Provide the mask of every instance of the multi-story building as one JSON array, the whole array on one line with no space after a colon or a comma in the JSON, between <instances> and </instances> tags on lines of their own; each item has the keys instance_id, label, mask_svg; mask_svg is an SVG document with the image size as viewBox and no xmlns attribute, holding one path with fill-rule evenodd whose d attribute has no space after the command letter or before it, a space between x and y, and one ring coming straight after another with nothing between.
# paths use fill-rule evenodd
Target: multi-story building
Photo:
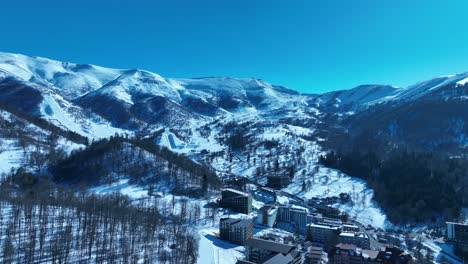
<instances>
[{"instance_id":1,"label":"multi-story building","mask_svg":"<svg viewBox=\"0 0 468 264\"><path fill-rule=\"evenodd\" d=\"M457 223L453 222L446 222L447 228L447 238L448 240L460 243L468 243L468 224Z\"/></svg>"},{"instance_id":2,"label":"multi-story building","mask_svg":"<svg viewBox=\"0 0 468 264\"><path fill-rule=\"evenodd\" d=\"M353 232L341 232L339 236L339 242L343 244L353 244L360 248L365 249L370 249L370 243L369 238L365 233Z\"/></svg>"},{"instance_id":3,"label":"multi-story building","mask_svg":"<svg viewBox=\"0 0 468 264\"><path fill-rule=\"evenodd\" d=\"M307 223L307 218L308 212L306 209L292 208L290 212L290 221L293 225L305 230Z\"/></svg>"},{"instance_id":4,"label":"multi-story building","mask_svg":"<svg viewBox=\"0 0 468 264\"><path fill-rule=\"evenodd\" d=\"M253 223L252 219L241 219L225 218L221 218L220 221L220 237L222 240L226 240L230 242L235 244L244 245L248 239L252 237L253 233Z\"/></svg>"},{"instance_id":5,"label":"multi-story building","mask_svg":"<svg viewBox=\"0 0 468 264\"><path fill-rule=\"evenodd\" d=\"M286 222L289 223L291 218L290 217L290 211L291 207L290 206L286 206L282 205L283 206L278 206L277 220L282 222Z\"/></svg>"},{"instance_id":6,"label":"multi-story building","mask_svg":"<svg viewBox=\"0 0 468 264\"><path fill-rule=\"evenodd\" d=\"M360 229L357 225L351 224L343 224L343 228L342 226L343 232L359 232L360 230Z\"/></svg>"},{"instance_id":7,"label":"multi-story building","mask_svg":"<svg viewBox=\"0 0 468 264\"><path fill-rule=\"evenodd\" d=\"M311 246L307 248L307 252L304 255L304 259L303 263L306 264L320 264L325 263L324 253L323 249L324 248Z\"/></svg>"},{"instance_id":8,"label":"multi-story building","mask_svg":"<svg viewBox=\"0 0 468 264\"><path fill-rule=\"evenodd\" d=\"M380 250L370 250L362 249L352 244L341 244L336 245L335 248L328 253L328 257L329 263L334 264L412 264L414 263L413 259L410 255L399 249L394 247L385 247Z\"/></svg>"},{"instance_id":9,"label":"multi-story building","mask_svg":"<svg viewBox=\"0 0 468 264\"><path fill-rule=\"evenodd\" d=\"M312 220L308 216L308 210L304 208L295 207L289 206L279 206L278 209L277 221L288 225L288 231L298 231L303 234L305 234L307 228L307 224Z\"/></svg>"},{"instance_id":10,"label":"multi-story building","mask_svg":"<svg viewBox=\"0 0 468 264\"><path fill-rule=\"evenodd\" d=\"M250 214L252 211L252 197L250 194L246 193L233 189L228 188L226 189L222 189L222 197L220 203L221 207L229 208L235 211L246 214Z\"/></svg>"},{"instance_id":11,"label":"multi-story building","mask_svg":"<svg viewBox=\"0 0 468 264\"><path fill-rule=\"evenodd\" d=\"M333 236L338 236L341 230L340 226L331 225L323 224L309 224L308 226L307 224L308 231L311 237L312 242L324 243Z\"/></svg>"},{"instance_id":12,"label":"multi-story building","mask_svg":"<svg viewBox=\"0 0 468 264\"><path fill-rule=\"evenodd\" d=\"M322 204L315 206L316 210L324 216L326 217L333 218L341 218L341 212L337 209L327 205L320 205Z\"/></svg>"},{"instance_id":13,"label":"multi-story building","mask_svg":"<svg viewBox=\"0 0 468 264\"><path fill-rule=\"evenodd\" d=\"M277 242L256 238L249 238L246 243L246 247L247 257L248 261L255 263L278 263L293 264L297 264L301 262L301 253L297 250L295 246L290 245Z\"/></svg>"},{"instance_id":14,"label":"multi-story building","mask_svg":"<svg viewBox=\"0 0 468 264\"><path fill-rule=\"evenodd\" d=\"M318 213L311 213L313 214L308 214L307 217L307 224L316 223L324 222L323 221L324 219L322 215Z\"/></svg>"},{"instance_id":15,"label":"multi-story building","mask_svg":"<svg viewBox=\"0 0 468 264\"><path fill-rule=\"evenodd\" d=\"M257 217L257 223L263 225L270 227L274 226L276 222L278 209L276 206L272 205L266 205L259 209Z\"/></svg>"},{"instance_id":16,"label":"multi-story building","mask_svg":"<svg viewBox=\"0 0 468 264\"><path fill-rule=\"evenodd\" d=\"M341 243L336 245L334 249L329 253L329 263L334 264L348 264L377 263L376 259L378 255L379 251L375 251L369 252L363 256L363 250L352 244L345 244Z\"/></svg>"},{"instance_id":17,"label":"multi-story building","mask_svg":"<svg viewBox=\"0 0 468 264\"><path fill-rule=\"evenodd\" d=\"M461 252L460 253L464 255L468 255L468 224L459 223L451 222L446 222L447 228L447 238L450 242L455 243L459 247Z\"/></svg>"}]
</instances>

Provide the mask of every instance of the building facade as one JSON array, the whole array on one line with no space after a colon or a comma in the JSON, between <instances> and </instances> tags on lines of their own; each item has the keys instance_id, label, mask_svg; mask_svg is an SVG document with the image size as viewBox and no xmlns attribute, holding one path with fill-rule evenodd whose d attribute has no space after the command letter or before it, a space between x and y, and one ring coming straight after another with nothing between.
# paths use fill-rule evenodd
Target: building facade
<instances>
[{"instance_id":1,"label":"building facade","mask_svg":"<svg viewBox=\"0 0 468 264\"><path fill-rule=\"evenodd\" d=\"M328 257L329 263L334 264L413 264L414 260L410 254L406 253L402 250L394 247L385 247L379 250L370 250L362 249L352 244L341 244L336 245L335 248L328 253Z\"/></svg>"},{"instance_id":2,"label":"building facade","mask_svg":"<svg viewBox=\"0 0 468 264\"><path fill-rule=\"evenodd\" d=\"M221 206L227 208L231 209L238 212L245 214L250 214L252 211L252 197L250 194L246 193L233 189L222 189L222 197L220 203Z\"/></svg>"},{"instance_id":3,"label":"building facade","mask_svg":"<svg viewBox=\"0 0 468 264\"><path fill-rule=\"evenodd\" d=\"M453 222L446 222L447 226L447 239L451 241L462 243L468 243L468 224L457 223Z\"/></svg>"},{"instance_id":4,"label":"building facade","mask_svg":"<svg viewBox=\"0 0 468 264\"><path fill-rule=\"evenodd\" d=\"M353 244L360 248L365 249L370 249L370 242L369 238L366 234L357 232L341 232L339 236L339 242L343 244Z\"/></svg>"},{"instance_id":5,"label":"building facade","mask_svg":"<svg viewBox=\"0 0 468 264\"><path fill-rule=\"evenodd\" d=\"M321 224L310 224L307 226L311 241L314 242L320 243L324 243L333 236L338 236L341 230L342 229L338 226Z\"/></svg>"},{"instance_id":6,"label":"building facade","mask_svg":"<svg viewBox=\"0 0 468 264\"><path fill-rule=\"evenodd\" d=\"M252 219L241 219L225 218L221 218L220 221L220 239L228 241L234 244L245 245L246 241L253 236L253 223Z\"/></svg>"},{"instance_id":7,"label":"building facade","mask_svg":"<svg viewBox=\"0 0 468 264\"><path fill-rule=\"evenodd\" d=\"M256 223L270 227L273 227L276 223L278 209L276 206L272 205L266 205L259 209Z\"/></svg>"},{"instance_id":8,"label":"building facade","mask_svg":"<svg viewBox=\"0 0 468 264\"><path fill-rule=\"evenodd\" d=\"M248 261L255 263L284 263L297 264L301 263L302 258L300 252L296 250L296 247L291 245L281 243L257 238L251 238L246 241L247 257Z\"/></svg>"}]
</instances>

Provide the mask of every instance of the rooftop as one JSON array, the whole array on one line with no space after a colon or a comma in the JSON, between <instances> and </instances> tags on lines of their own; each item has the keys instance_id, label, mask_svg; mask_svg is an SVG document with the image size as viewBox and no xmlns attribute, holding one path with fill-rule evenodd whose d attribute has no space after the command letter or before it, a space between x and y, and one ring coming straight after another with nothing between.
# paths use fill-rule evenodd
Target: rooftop
<instances>
[{"instance_id":1,"label":"rooftop","mask_svg":"<svg viewBox=\"0 0 468 264\"><path fill-rule=\"evenodd\" d=\"M221 190L223 191L221 192L227 191L231 192L236 193L243 196L248 196L249 194L235 189L229 188L225 188Z\"/></svg>"},{"instance_id":2,"label":"rooftop","mask_svg":"<svg viewBox=\"0 0 468 264\"><path fill-rule=\"evenodd\" d=\"M358 247L356 245L352 244L346 244L340 243L336 245L336 248L339 248L343 250L354 250Z\"/></svg>"},{"instance_id":3,"label":"rooftop","mask_svg":"<svg viewBox=\"0 0 468 264\"><path fill-rule=\"evenodd\" d=\"M243 219L239 220L239 221L235 223L234 222L232 226L239 227L245 227L252 226L252 224L253 224L251 219Z\"/></svg>"},{"instance_id":4,"label":"rooftop","mask_svg":"<svg viewBox=\"0 0 468 264\"><path fill-rule=\"evenodd\" d=\"M312 224L314 223L306 225L309 227L314 227L318 228L327 229L337 230L340 228L337 226L325 224Z\"/></svg>"},{"instance_id":5,"label":"rooftop","mask_svg":"<svg viewBox=\"0 0 468 264\"><path fill-rule=\"evenodd\" d=\"M452 222L446 222L446 224L458 225L467 226L468 226L468 223L464 223Z\"/></svg>"},{"instance_id":6,"label":"rooftop","mask_svg":"<svg viewBox=\"0 0 468 264\"><path fill-rule=\"evenodd\" d=\"M344 232L340 233L340 236L353 237L359 237L366 238L367 236L367 235L363 233L347 232Z\"/></svg>"},{"instance_id":7,"label":"rooftop","mask_svg":"<svg viewBox=\"0 0 468 264\"><path fill-rule=\"evenodd\" d=\"M246 241L246 245L250 247L266 250L278 253L287 254L293 249L294 249L294 246L280 243L272 241L255 238L251 238Z\"/></svg>"},{"instance_id":8,"label":"rooftop","mask_svg":"<svg viewBox=\"0 0 468 264\"><path fill-rule=\"evenodd\" d=\"M363 249L362 252L363 257L374 259L378 257L379 251L375 250L369 250Z\"/></svg>"},{"instance_id":9,"label":"rooftop","mask_svg":"<svg viewBox=\"0 0 468 264\"><path fill-rule=\"evenodd\" d=\"M278 254L268 260L262 263L267 264L287 264L291 262L294 258L291 255L291 254L284 255L280 253L278 253Z\"/></svg>"}]
</instances>

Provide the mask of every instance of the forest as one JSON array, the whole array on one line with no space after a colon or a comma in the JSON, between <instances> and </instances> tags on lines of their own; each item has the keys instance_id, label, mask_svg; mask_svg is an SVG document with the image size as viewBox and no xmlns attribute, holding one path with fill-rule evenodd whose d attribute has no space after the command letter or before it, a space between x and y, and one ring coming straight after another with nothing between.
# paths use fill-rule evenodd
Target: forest
<instances>
[{"instance_id":1,"label":"forest","mask_svg":"<svg viewBox=\"0 0 468 264\"><path fill-rule=\"evenodd\" d=\"M0 185L0 262L5 263L153 263L195 263L198 256L198 241L190 226L201 220L202 210L199 204L190 203L186 200L170 201L153 197L135 203L125 196L118 194L101 196L86 192L85 190L56 184L45 177L38 177L20 169L2 178Z\"/></svg>"},{"instance_id":2,"label":"forest","mask_svg":"<svg viewBox=\"0 0 468 264\"><path fill-rule=\"evenodd\" d=\"M109 184L118 180L123 176L128 177L131 183L137 184L154 185L158 183L165 182L167 186L172 187L173 192L186 195L204 195L220 188L220 182L215 172L208 166L197 163L186 157L175 153L163 147L157 145L150 140L142 140L129 138L116 135L108 139L104 139L92 142L87 148L73 152L69 156L57 161L48 168L55 181L68 183L93 185L100 184Z\"/></svg>"},{"instance_id":3,"label":"forest","mask_svg":"<svg viewBox=\"0 0 468 264\"><path fill-rule=\"evenodd\" d=\"M439 224L446 220L453 220L460 216L460 209L467 204L468 178L466 174L468 170L468 161L462 158L450 157L445 157L428 153L394 150L385 156L370 149L366 151L355 149L351 151L330 152L325 155L321 155L319 161L325 166L338 169L349 175L364 179L374 191L374 198L386 212L389 219L394 223L407 224L422 223L420 222Z\"/></svg>"}]
</instances>

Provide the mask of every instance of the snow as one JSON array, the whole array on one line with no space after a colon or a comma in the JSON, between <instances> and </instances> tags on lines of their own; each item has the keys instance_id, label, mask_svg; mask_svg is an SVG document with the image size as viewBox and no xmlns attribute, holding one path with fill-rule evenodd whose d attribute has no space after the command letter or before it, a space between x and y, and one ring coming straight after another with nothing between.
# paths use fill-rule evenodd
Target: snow
<instances>
[{"instance_id":1,"label":"snow","mask_svg":"<svg viewBox=\"0 0 468 264\"><path fill-rule=\"evenodd\" d=\"M40 105L40 111L43 118L64 129L72 131L91 138L104 138L109 137L117 133L122 134L129 134L131 132L112 127L110 123L96 116L84 117L73 114L81 110L67 101L59 95L53 92L46 91L42 94L44 98Z\"/></svg>"},{"instance_id":2,"label":"snow","mask_svg":"<svg viewBox=\"0 0 468 264\"><path fill-rule=\"evenodd\" d=\"M0 151L0 174L7 173L9 173L13 167L15 169L21 166L22 161L23 157L23 150L20 148L11 146L13 142L3 140L1 143L3 151Z\"/></svg>"},{"instance_id":3,"label":"snow","mask_svg":"<svg viewBox=\"0 0 468 264\"><path fill-rule=\"evenodd\" d=\"M165 97L175 102L180 102L181 98L178 91L179 87L174 82L164 78L157 74L142 70L128 70L114 80L109 82L100 88L88 94L90 96L107 95L131 105L135 104L136 102L134 97L140 95L148 95Z\"/></svg>"},{"instance_id":4,"label":"snow","mask_svg":"<svg viewBox=\"0 0 468 264\"><path fill-rule=\"evenodd\" d=\"M464 84L468 83L468 77L462 80L457 82L458 85L466 85Z\"/></svg>"},{"instance_id":5,"label":"snow","mask_svg":"<svg viewBox=\"0 0 468 264\"><path fill-rule=\"evenodd\" d=\"M171 150L182 149L186 148L188 145L183 141L179 139L176 135L172 133L167 129L166 129L161 136L159 143L161 145L166 147Z\"/></svg>"},{"instance_id":6,"label":"snow","mask_svg":"<svg viewBox=\"0 0 468 264\"><path fill-rule=\"evenodd\" d=\"M124 71L116 69L112 69L86 64L78 64L62 62L39 57L31 57L19 54L4 53L0 52L0 71L6 72L10 75L15 76L25 81L30 81L43 86L52 87L62 91L72 99L77 97L85 93L96 89L120 75Z\"/></svg>"},{"instance_id":7,"label":"snow","mask_svg":"<svg viewBox=\"0 0 468 264\"><path fill-rule=\"evenodd\" d=\"M243 250L244 252L244 247L242 246L235 245L219 239L215 233L218 232L218 229L210 228L212 229L204 229L199 231L200 238L199 247L199 257L197 260L197 264L219 264L236 263L238 259L243 259L244 257Z\"/></svg>"},{"instance_id":8,"label":"snow","mask_svg":"<svg viewBox=\"0 0 468 264\"><path fill-rule=\"evenodd\" d=\"M142 187L138 185L133 185L129 184L128 179L121 179L119 181L109 185L102 185L95 187L91 188L90 191L99 194L105 194L120 193L124 195L126 195L135 200L143 198L148 196L148 190L146 190Z\"/></svg>"},{"instance_id":9,"label":"snow","mask_svg":"<svg viewBox=\"0 0 468 264\"><path fill-rule=\"evenodd\" d=\"M423 238L422 245L427 248L431 251L433 252L434 259L439 263L440 263L441 259L444 258L453 264L462 264L462 263L458 257L454 257L454 250L453 245L438 242L425 238Z\"/></svg>"},{"instance_id":10,"label":"snow","mask_svg":"<svg viewBox=\"0 0 468 264\"><path fill-rule=\"evenodd\" d=\"M317 99L319 105L330 103L334 102L334 107L338 107L350 104L356 104L361 106L374 104L378 102L384 98L387 98L396 95L399 89L393 86L387 85L363 85L347 90L335 91L327 93L320 95Z\"/></svg>"},{"instance_id":11,"label":"snow","mask_svg":"<svg viewBox=\"0 0 468 264\"><path fill-rule=\"evenodd\" d=\"M336 170L320 167L318 174L314 176L311 189L304 192L302 190L302 182L298 181L294 182L285 189L286 191L308 199L315 197L321 198L332 197L338 197L340 193L347 193L351 195L352 203L342 204L335 204L332 206L349 214L351 218L367 226L369 224L375 227L385 229L391 227L391 223L386 219L386 215L372 199L373 197L373 192L367 185L365 181L344 174Z\"/></svg>"}]
</instances>

